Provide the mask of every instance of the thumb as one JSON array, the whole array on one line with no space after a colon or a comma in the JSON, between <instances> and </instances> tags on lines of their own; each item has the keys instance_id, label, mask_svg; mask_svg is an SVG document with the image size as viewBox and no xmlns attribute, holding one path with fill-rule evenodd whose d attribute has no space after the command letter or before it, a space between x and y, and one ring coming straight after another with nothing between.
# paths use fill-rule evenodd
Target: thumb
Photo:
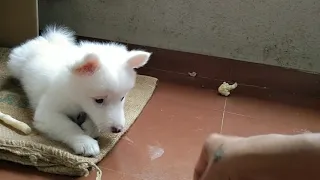
<instances>
[{"instance_id":1,"label":"thumb","mask_svg":"<svg viewBox=\"0 0 320 180\"><path fill-rule=\"evenodd\" d=\"M208 155L207 144L205 143L203 147L198 160L194 171L194 175L193 179L196 180L200 180L207 168L209 159Z\"/></svg>"}]
</instances>

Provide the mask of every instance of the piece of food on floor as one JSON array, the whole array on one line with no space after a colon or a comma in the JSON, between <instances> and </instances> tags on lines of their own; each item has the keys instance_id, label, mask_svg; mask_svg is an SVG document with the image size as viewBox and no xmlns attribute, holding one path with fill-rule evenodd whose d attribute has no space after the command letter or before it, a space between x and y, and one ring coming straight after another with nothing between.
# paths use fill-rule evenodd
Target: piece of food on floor
<instances>
[{"instance_id":1,"label":"piece of food on floor","mask_svg":"<svg viewBox=\"0 0 320 180\"><path fill-rule=\"evenodd\" d=\"M226 82L224 82L219 86L218 91L219 93L224 96L228 96L230 95L230 91L234 90L237 86L237 83L231 84L231 85Z\"/></svg>"}]
</instances>

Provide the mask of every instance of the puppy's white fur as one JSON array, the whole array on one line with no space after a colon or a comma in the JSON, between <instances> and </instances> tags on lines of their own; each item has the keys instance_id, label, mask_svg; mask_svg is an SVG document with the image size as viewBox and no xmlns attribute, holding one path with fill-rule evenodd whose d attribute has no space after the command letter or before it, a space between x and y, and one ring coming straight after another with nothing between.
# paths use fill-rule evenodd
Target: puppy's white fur
<instances>
[{"instance_id":1,"label":"puppy's white fur","mask_svg":"<svg viewBox=\"0 0 320 180\"><path fill-rule=\"evenodd\" d=\"M18 78L21 82L32 107L35 111L34 120L34 127L49 137L53 139L64 143L74 150L75 153L87 156L94 156L99 154L100 149L97 141L91 137L97 135L96 129L103 132L107 131L111 132L112 128L121 131L125 125L124 108L124 101L123 99L128 91L132 89L135 83L136 75L135 68L139 68L146 64L150 57L151 53L137 50L128 51L124 45L113 43L81 42L76 44L73 32L63 28L52 26L47 28L43 35L29 41L13 49L9 57L8 67L14 77ZM82 111L86 112L91 118L82 125L82 129L68 118L68 116L75 116ZM99 103L94 99L100 99Z\"/></svg>"}]
</instances>

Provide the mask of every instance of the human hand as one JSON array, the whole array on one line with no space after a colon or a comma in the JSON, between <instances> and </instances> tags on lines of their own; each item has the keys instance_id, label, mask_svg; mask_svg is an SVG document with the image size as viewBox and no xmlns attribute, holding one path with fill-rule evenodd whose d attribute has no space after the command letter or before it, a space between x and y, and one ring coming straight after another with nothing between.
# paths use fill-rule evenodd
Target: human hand
<instances>
[{"instance_id":1,"label":"human hand","mask_svg":"<svg viewBox=\"0 0 320 180\"><path fill-rule=\"evenodd\" d=\"M194 171L194 176L193 180L229 180L229 176L227 173L226 168L227 170L234 155L233 151L235 146L239 146L239 140L243 140L243 138L235 136L229 136L218 134L211 134L206 140L204 144Z\"/></svg>"},{"instance_id":2,"label":"human hand","mask_svg":"<svg viewBox=\"0 0 320 180\"><path fill-rule=\"evenodd\" d=\"M196 165L193 180L219 180L252 179L267 179L280 180L285 179L298 180L305 179L306 174L314 179L319 179L318 168L311 168L314 167L319 167L319 163L320 155L319 151L320 147L319 138L319 134L315 133L310 133L308 134L289 135L275 134L269 134L246 137L226 136L227 135L214 134L210 135L206 140L203 146L200 156Z\"/></svg>"},{"instance_id":3,"label":"human hand","mask_svg":"<svg viewBox=\"0 0 320 180\"><path fill-rule=\"evenodd\" d=\"M197 163L195 168L194 175L194 180L202 180L213 179L213 170L214 172L212 165L220 161L224 153L223 149L222 148L223 144L223 140L221 135L215 134L211 134L206 140L203 146Z\"/></svg>"}]
</instances>

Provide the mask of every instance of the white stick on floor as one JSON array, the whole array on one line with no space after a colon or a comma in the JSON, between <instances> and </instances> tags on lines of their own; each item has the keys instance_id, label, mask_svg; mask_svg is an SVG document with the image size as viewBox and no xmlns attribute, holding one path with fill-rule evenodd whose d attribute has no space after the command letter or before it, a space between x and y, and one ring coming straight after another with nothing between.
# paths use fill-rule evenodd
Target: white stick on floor
<instances>
[{"instance_id":1,"label":"white stick on floor","mask_svg":"<svg viewBox=\"0 0 320 180\"><path fill-rule=\"evenodd\" d=\"M31 130L30 126L23 122L19 121L18 120L14 118L9 115L5 114L1 112L0 113L0 120L6 124L9 125L14 128L21 131L27 135L31 133L32 129Z\"/></svg>"}]
</instances>

